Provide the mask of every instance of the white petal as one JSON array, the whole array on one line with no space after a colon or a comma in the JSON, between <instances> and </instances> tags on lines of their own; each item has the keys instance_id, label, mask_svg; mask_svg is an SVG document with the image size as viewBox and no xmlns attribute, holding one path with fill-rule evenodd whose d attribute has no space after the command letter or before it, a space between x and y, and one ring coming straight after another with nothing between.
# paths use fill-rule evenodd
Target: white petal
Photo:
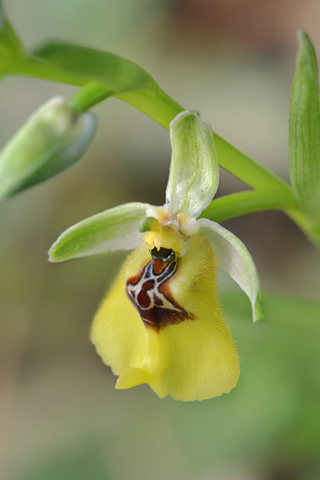
<instances>
[{"instance_id":1,"label":"white petal","mask_svg":"<svg viewBox=\"0 0 320 480\"><path fill-rule=\"evenodd\" d=\"M224 269L238 284L241 288L248 296L251 302L252 307L253 321L255 321L263 316L263 307L259 291L259 280L254 262L248 250L241 240L228 230L218 224L207 219L201 219L196 222L201 225L199 232L201 231L206 233L214 251L218 265Z\"/></svg>"},{"instance_id":2,"label":"white petal","mask_svg":"<svg viewBox=\"0 0 320 480\"><path fill-rule=\"evenodd\" d=\"M170 135L172 147L172 157L169 178L166 193L166 201L169 211L174 214L182 213L195 218L208 206L217 190L219 175L217 157L213 139L213 135L212 128L201 121L197 113L190 111L184 111L175 117L170 124Z\"/></svg>"},{"instance_id":3,"label":"white petal","mask_svg":"<svg viewBox=\"0 0 320 480\"><path fill-rule=\"evenodd\" d=\"M74 258L100 253L118 250L129 250L137 248L142 243L142 235L139 230L139 223L145 215L149 204L137 203L129 203L108 210L88 218L67 229L57 240L50 249L49 254L50 261L55 262L59 262Z\"/></svg>"}]
</instances>

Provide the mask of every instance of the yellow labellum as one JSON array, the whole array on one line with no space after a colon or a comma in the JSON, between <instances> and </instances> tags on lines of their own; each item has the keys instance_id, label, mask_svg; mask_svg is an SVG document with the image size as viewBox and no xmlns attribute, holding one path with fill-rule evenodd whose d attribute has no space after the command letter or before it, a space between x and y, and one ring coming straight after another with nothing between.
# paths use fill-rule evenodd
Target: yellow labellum
<instances>
[{"instance_id":1,"label":"yellow labellum","mask_svg":"<svg viewBox=\"0 0 320 480\"><path fill-rule=\"evenodd\" d=\"M140 283L152 258L148 248L144 245L133 253L126 261L113 287L102 304L94 320L91 334L91 338L104 362L112 368L113 373L119 376L116 388L124 389L147 382L160 397L168 395L180 400L202 400L229 392L236 385L239 374L239 363L236 349L227 327L222 317L216 290L216 280L215 263L213 251L205 235L196 235L188 241L185 254L167 264L171 272L166 282L156 288L149 276ZM153 303L153 310L148 306L152 291L156 294L154 298L158 306ZM140 298L143 309L138 310L133 298ZM141 297L133 297L141 283L142 287L140 291Z\"/></svg>"}]
</instances>

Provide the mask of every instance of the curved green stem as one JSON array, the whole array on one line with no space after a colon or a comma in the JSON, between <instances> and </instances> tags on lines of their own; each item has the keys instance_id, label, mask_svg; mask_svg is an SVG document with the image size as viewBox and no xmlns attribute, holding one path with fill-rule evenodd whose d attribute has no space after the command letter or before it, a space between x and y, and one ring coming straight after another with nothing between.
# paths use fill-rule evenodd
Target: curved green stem
<instances>
[{"instance_id":1,"label":"curved green stem","mask_svg":"<svg viewBox=\"0 0 320 480\"><path fill-rule=\"evenodd\" d=\"M114 95L117 99L124 101L137 109L155 121L169 131L170 122L180 113L186 109L176 102L159 87L155 92L137 91L133 91Z\"/></svg>"},{"instance_id":2,"label":"curved green stem","mask_svg":"<svg viewBox=\"0 0 320 480\"><path fill-rule=\"evenodd\" d=\"M73 110L76 115L78 115L88 110L97 104L101 102L112 95L112 93L107 87L97 82L94 81L90 82L81 89L67 102L69 107Z\"/></svg>"},{"instance_id":3,"label":"curved green stem","mask_svg":"<svg viewBox=\"0 0 320 480\"><path fill-rule=\"evenodd\" d=\"M200 218L207 218L219 223L232 218L254 212L268 210L294 210L297 208L297 204L293 194L289 194L282 190L266 190L262 191L245 191L220 197L212 201L208 207L201 213Z\"/></svg>"},{"instance_id":4,"label":"curved green stem","mask_svg":"<svg viewBox=\"0 0 320 480\"><path fill-rule=\"evenodd\" d=\"M320 237L319 226L310 225L309 221L300 211L293 196L290 186L278 177L248 157L214 132L214 140L220 165L229 172L249 186L255 189L255 191L243 192L214 200L202 215L217 221L222 221L236 216L261 210L278 209L284 210L297 224L316 245L320 246ZM22 56L9 67L7 63L3 75L20 75L84 87L68 102L77 114L90 108L112 94L105 84L94 79L89 73L86 77L61 69L53 63L34 57ZM146 90L134 90L123 93L113 93L113 96L133 106L167 129L175 116L185 109L158 87L152 89Z\"/></svg>"},{"instance_id":5,"label":"curved green stem","mask_svg":"<svg viewBox=\"0 0 320 480\"><path fill-rule=\"evenodd\" d=\"M218 135L214 133L214 138L220 165L252 188L261 189L271 188L278 189L289 190L289 186L275 175L263 167L259 165ZM83 93L76 94L75 99L70 101L75 107L80 109L89 108L105 98L110 94L103 84L96 82L90 82L76 75L71 74L57 68L52 64L33 57L29 57L23 62L16 66L15 70L11 73L80 86L87 85L88 90ZM175 116L185 109L176 102L159 87L155 91L136 90L123 93L113 94L114 97L126 102L133 106L167 129L169 129L170 122Z\"/></svg>"}]
</instances>

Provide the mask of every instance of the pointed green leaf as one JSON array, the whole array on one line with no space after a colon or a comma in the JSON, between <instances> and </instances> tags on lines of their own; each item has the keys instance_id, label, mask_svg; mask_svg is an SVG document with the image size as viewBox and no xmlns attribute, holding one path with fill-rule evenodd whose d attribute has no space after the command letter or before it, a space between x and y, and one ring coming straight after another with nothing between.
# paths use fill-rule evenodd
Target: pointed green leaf
<instances>
[{"instance_id":1,"label":"pointed green leaf","mask_svg":"<svg viewBox=\"0 0 320 480\"><path fill-rule=\"evenodd\" d=\"M299 32L299 39L300 47L297 62L297 67L293 83L291 101L289 121L289 140L290 174L293 189L303 211L313 226L320 225L320 120L318 74L317 61L313 47L308 37L304 32Z\"/></svg>"},{"instance_id":2,"label":"pointed green leaf","mask_svg":"<svg viewBox=\"0 0 320 480\"><path fill-rule=\"evenodd\" d=\"M52 246L49 252L49 260L53 262L60 262L74 258L100 253L121 250L130 250L138 247L142 242L142 234L139 230L139 224L145 215L148 204L138 203L125 204L95 215L84 220L71 227L63 233Z\"/></svg>"},{"instance_id":3,"label":"pointed green leaf","mask_svg":"<svg viewBox=\"0 0 320 480\"><path fill-rule=\"evenodd\" d=\"M134 90L140 90L155 91L159 88L157 83L148 72L136 64L123 58L107 52L71 44L67 43L53 42L44 45L34 52L33 55L59 70L79 79L79 85L93 80L102 84L108 88L111 92L116 93Z\"/></svg>"},{"instance_id":4,"label":"pointed green leaf","mask_svg":"<svg viewBox=\"0 0 320 480\"><path fill-rule=\"evenodd\" d=\"M206 233L211 244L219 266L225 270L238 284L242 290L246 293L250 300L252 307L252 313L254 322L263 316L263 305L259 290L259 281L258 276L254 262L248 250L241 240L231 232L220 225L207 219L201 219L196 221L200 226L200 232Z\"/></svg>"},{"instance_id":5,"label":"pointed green leaf","mask_svg":"<svg viewBox=\"0 0 320 480\"><path fill-rule=\"evenodd\" d=\"M199 115L192 111L184 111L175 117L170 125L170 133L172 148L172 157L169 178L166 193L166 202L171 213L183 213L193 217L197 217L203 209L207 207L212 199L217 189L219 176L217 156L213 140L213 133L211 127L201 121Z\"/></svg>"}]
</instances>

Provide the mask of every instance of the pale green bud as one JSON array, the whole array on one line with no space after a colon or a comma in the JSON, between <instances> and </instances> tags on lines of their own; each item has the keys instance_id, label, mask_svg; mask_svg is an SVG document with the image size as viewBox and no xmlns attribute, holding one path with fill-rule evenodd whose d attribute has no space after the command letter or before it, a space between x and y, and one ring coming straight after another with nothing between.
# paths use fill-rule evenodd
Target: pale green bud
<instances>
[{"instance_id":1,"label":"pale green bud","mask_svg":"<svg viewBox=\"0 0 320 480\"><path fill-rule=\"evenodd\" d=\"M65 100L59 97L54 97L37 110L6 145L0 154L0 198L7 198L23 190L52 177L67 169L83 157L90 145L96 130L96 117L91 113L87 112L76 116L68 106Z\"/></svg>"}]
</instances>

